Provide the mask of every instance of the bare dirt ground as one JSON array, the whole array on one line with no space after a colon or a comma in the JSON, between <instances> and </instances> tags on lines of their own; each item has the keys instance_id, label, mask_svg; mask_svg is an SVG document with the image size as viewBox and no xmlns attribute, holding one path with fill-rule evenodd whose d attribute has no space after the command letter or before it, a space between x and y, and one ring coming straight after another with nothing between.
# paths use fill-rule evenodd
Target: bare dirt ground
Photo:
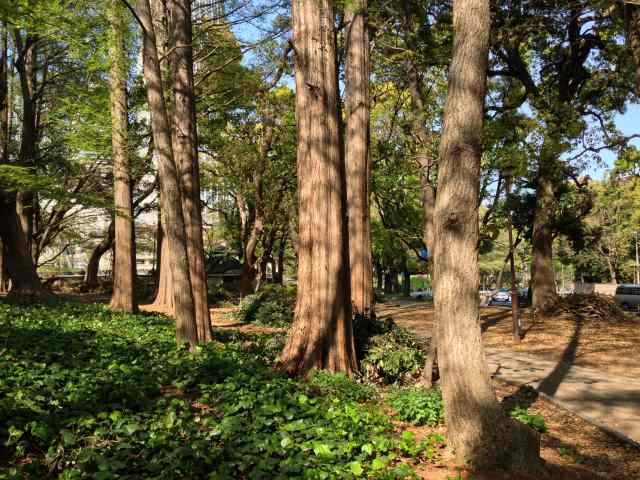
<instances>
[{"instance_id":1,"label":"bare dirt ground","mask_svg":"<svg viewBox=\"0 0 640 480\"><path fill-rule=\"evenodd\" d=\"M638 378L640 374L640 322L632 317L623 321L596 322L566 314L550 317L533 319L530 310L525 310L523 317L526 334L522 342L516 342L512 336L511 312L509 308L489 307L481 309L481 326L485 345L492 348L518 351L554 361L566 360L567 352L571 353L573 364L598 369L604 373ZM548 430L541 438L541 454L550 469L552 479L640 479L640 450L617 439L579 417L539 397L527 400L530 413L540 414L544 417ZM378 316L392 316L397 323L424 337L430 337L433 319L433 308L429 303L400 301L377 305ZM422 477L431 480L446 480L448 476L454 478L446 468L441 472L439 468L428 468L420 470ZM519 394L520 390L516 387L496 381L496 392L500 398ZM475 480L503 479L497 472L474 476Z\"/></svg>"},{"instance_id":2,"label":"bare dirt ground","mask_svg":"<svg viewBox=\"0 0 640 480\"><path fill-rule=\"evenodd\" d=\"M514 340L512 334L511 309L502 307L487 307L481 309L481 326L485 346L491 348L508 349L539 356L545 359L559 361L567 356L567 350L571 348L572 364L585 367L596 368L608 373L640 378L640 321L630 317L626 322L596 322L566 314L546 318L538 316L534 319L530 309L524 309L522 317L526 337L520 343ZM433 309L431 303L402 301L380 304L377 309L378 316L392 316L397 323L425 337L430 337L433 319Z\"/></svg>"}]
</instances>

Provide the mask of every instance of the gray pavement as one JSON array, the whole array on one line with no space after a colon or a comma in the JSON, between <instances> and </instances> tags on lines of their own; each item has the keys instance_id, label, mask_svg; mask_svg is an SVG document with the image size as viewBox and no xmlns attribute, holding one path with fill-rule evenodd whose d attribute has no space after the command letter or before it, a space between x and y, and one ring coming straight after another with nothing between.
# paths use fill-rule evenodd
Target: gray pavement
<instances>
[{"instance_id":1,"label":"gray pavement","mask_svg":"<svg viewBox=\"0 0 640 480\"><path fill-rule=\"evenodd\" d=\"M510 383L520 385L526 384L534 388L551 401L587 420L607 430L640 446L640 379L606 374L595 369L574 366L566 362L557 362L517 352L492 349L485 349L490 369L494 376Z\"/></svg>"}]
</instances>

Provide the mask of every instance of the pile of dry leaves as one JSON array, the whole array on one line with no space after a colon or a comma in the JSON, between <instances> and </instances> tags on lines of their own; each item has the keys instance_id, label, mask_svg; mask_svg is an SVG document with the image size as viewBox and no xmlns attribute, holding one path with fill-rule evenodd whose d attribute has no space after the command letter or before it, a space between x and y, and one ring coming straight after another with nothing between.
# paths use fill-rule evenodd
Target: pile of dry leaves
<instances>
[{"instance_id":1,"label":"pile of dry leaves","mask_svg":"<svg viewBox=\"0 0 640 480\"><path fill-rule=\"evenodd\" d=\"M559 297L555 304L551 308L549 313L556 315L564 313L579 316L585 320L589 320L603 322L623 322L631 320L631 317L614 301L612 297L596 294L572 294L564 297Z\"/></svg>"}]
</instances>

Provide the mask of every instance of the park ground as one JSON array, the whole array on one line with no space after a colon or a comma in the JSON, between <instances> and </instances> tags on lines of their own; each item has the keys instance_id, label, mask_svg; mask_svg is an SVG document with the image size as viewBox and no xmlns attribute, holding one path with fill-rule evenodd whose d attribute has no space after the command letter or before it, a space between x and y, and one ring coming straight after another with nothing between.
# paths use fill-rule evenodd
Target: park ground
<instances>
[{"instance_id":1,"label":"park ground","mask_svg":"<svg viewBox=\"0 0 640 480\"><path fill-rule=\"evenodd\" d=\"M105 478L120 478L117 471L147 473L146 468L166 468L165 478L180 478L180 465L194 465L193 461L225 462L237 470L269 454L279 458L306 459L305 445L309 444L314 458L324 456L322 440L331 445L327 429L317 438L318 421L326 428L353 428L355 452L389 420L385 435L394 443L395 463L410 465L420 477L429 480L469 479L484 480L521 480L529 477L509 476L496 472L460 472L453 467L451 454L442 444L416 455L411 454L422 440L446 436L446 426L415 426L402 421L386 399L393 389L377 387L373 397L351 411L353 388L331 390L301 381L292 382L271 371L282 341L283 329L239 323L233 314L237 307L211 309L216 341L195 358L174 346L171 320L147 313L133 316L112 314L101 305L79 305L76 301L49 308L4 305L0 301L5 327L0 348L0 363L21 375L6 375L4 388L23 381L20 416L32 415L29 434L14 428L9 445L0 446L0 478L90 478L52 475L68 461L67 471L76 472L73 461L80 460ZM525 311L526 338L516 345L511 337L509 311L501 308L484 308L480 319L487 348L529 353L543 360L570 360L580 366L599 369L604 376L623 374L638 377L637 359L640 332L636 320L576 318L568 314L534 319ZM640 450L529 390L495 379L495 389L502 402L527 406L530 414L543 416L547 431L541 434L541 453L552 479L580 480L603 479L637 480L640 476ZM387 316L421 336L429 337L433 311L429 303L400 300L379 304L378 316ZM286 409L289 422L310 422L307 431L291 431L272 445L273 430L269 418L281 408ZM10 476L19 447L25 449L17 465L22 468L40 461L47 465L44 476ZM367 478L373 470L372 456L347 457L354 478ZM51 417L44 416L51 405L71 401L77 408L78 398L91 401L71 418L59 410ZM317 469L340 467L335 455L314 465ZM331 417L316 418L325 410L325 401L339 406ZM57 437L41 427L49 422L60 431ZM120 405L116 416L105 399ZM369 411L381 411L381 417L370 416ZM391 454L373 453L386 460ZM180 442L189 440L190 451ZM212 431L201 428L211 422ZM74 297L84 301L97 298ZM51 376L47 365L55 367Z\"/></svg>"}]
</instances>

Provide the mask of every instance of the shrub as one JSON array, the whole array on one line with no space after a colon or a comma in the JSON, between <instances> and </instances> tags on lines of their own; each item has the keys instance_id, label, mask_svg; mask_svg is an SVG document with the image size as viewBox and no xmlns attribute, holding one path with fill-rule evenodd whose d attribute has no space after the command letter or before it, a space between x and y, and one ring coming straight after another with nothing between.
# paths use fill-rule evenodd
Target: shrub
<instances>
[{"instance_id":1,"label":"shrub","mask_svg":"<svg viewBox=\"0 0 640 480\"><path fill-rule=\"evenodd\" d=\"M365 318L357 318L355 322L355 331L358 355L361 361L361 369L363 377L367 380L375 383L390 384L406 382L418 377L424 365L425 345L417 337L407 330L396 325L390 317L380 320Z\"/></svg>"},{"instance_id":2,"label":"shrub","mask_svg":"<svg viewBox=\"0 0 640 480\"><path fill-rule=\"evenodd\" d=\"M325 395L331 395L340 398L344 398L358 402L362 402L373 399L376 395L376 391L374 387L361 383L349 378L343 373L333 373L326 371L317 371L310 380L310 386L314 389L318 390Z\"/></svg>"},{"instance_id":3,"label":"shrub","mask_svg":"<svg viewBox=\"0 0 640 480\"><path fill-rule=\"evenodd\" d=\"M279 327L289 326L293 320L293 311L296 296L295 287L291 287L276 285L266 285L260 292L246 296L240 303L240 307L234 317L239 321L245 323L253 323L257 325Z\"/></svg>"},{"instance_id":4,"label":"shrub","mask_svg":"<svg viewBox=\"0 0 640 480\"><path fill-rule=\"evenodd\" d=\"M546 425L544 419L541 415L533 414L529 413L527 409L522 407L516 407L510 411L510 416L515 419L527 425L533 429L541 433L545 433L547 430Z\"/></svg>"},{"instance_id":5,"label":"shrub","mask_svg":"<svg viewBox=\"0 0 640 480\"><path fill-rule=\"evenodd\" d=\"M397 413L398 418L414 425L422 425L433 426L438 424L444 420L444 405L440 390L427 390L420 388L412 388L399 390L391 393L388 398L388 403Z\"/></svg>"}]
</instances>

